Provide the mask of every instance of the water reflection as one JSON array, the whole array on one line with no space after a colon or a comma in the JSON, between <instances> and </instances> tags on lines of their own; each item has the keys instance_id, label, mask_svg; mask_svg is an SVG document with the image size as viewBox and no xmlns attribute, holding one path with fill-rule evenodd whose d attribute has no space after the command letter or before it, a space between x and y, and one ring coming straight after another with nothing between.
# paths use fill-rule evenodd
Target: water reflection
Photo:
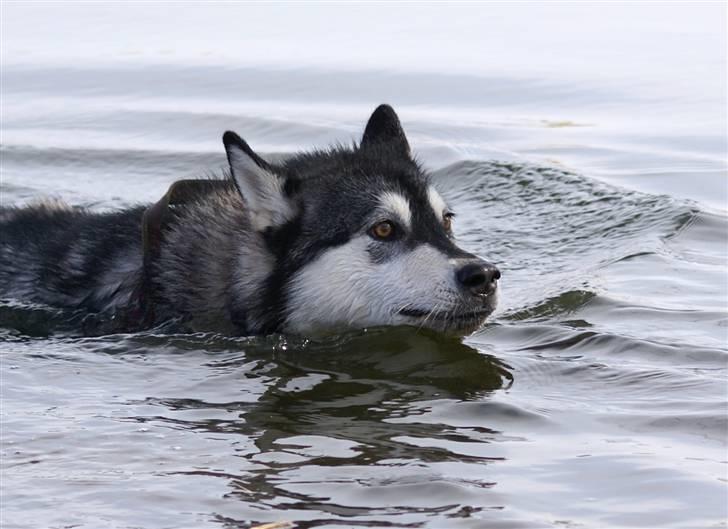
<instances>
[{"instance_id":1,"label":"water reflection","mask_svg":"<svg viewBox=\"0 0 728 529\"><path fill-rule=\"evenodd\" d=\"M241 424L223 426L223 431L265 432L274 426L287 434L321 433L327 430L327 419L333 419L330 434L343 437L341 416L357 422L356 429L369 420L374 424L408 411L419 402L435 399L479 400L496 390L511 385L513 378L508 366L496 357L473 348L454 338L431 331L405 327L363 330L316 340L279 337L244 339L197 337L164 337L160 336L130 337L150 345L165 341L176 349L190 350L198 347L208 352L228 350L235 343L245 348L244 354L207 361L205 366L210 369L233 371L243 366L250 370L249 377L266 377L265 389L256 402L227 402L212 404L196 399L151 398L146 401L175 410L221 407L226 410L241 409ZM217 426L199 423L196 427L218 431Z\"/></svg>"},{"instance_id":2,"label":"water reflection","mask_svg":"<svg viewBox=\"0 0 728 529\"><path fill-rule=\"evenodd\" d=\"M420 487L429 486L432 478L422 467L438 463L487 464L498 458L454 453L447 444L489 442L499 433L484 426L488 419L474 421L477 425L462 430L447 424L417 420L436 403L487 400L490 393L513 384L510 368L494 356L479 351L455 339L432 332L403 327L374 329L314 340L274 337L245 341L245 355L207 362L207 368L230 370L246 369L249 375L267 379L257 402L208 403L197 399L148 399L146 403L166 409L155 417L144 418L199 432L243 435L248 442L231 444L231 450L248 463L238 475L218 476L229 480L229 496L255 506L295 511L289 515L305 528L333 523L331 519L320 518L323 513L347 521L345 526L376 525L371 516L459 510L462 504L441 504L435 499L420 507L391 505L387 500L373 499L371 505L359 507L341 504L341 498L320 492L327 487L379 490L390 485ZM195 410L207 415L234 410L238 420L206 420L199 416L189 421L166 417L182 410ZM226 527L248 527L249 521L220 518ZM412 464L418 468L416 480L407 485L406 470ZM492 485L487 479L471 477L478 489ZM366 514L370 521L365 523L350 519ZM231 340L219 338L220 347L230 347ZM301 479L310 484L301 488Z\"/></svg>"}]
</instances>

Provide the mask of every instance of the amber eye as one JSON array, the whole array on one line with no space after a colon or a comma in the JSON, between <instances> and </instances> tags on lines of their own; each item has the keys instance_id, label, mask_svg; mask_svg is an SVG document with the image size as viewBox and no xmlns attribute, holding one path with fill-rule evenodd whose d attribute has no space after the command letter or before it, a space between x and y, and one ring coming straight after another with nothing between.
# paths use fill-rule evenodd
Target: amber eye
<instances>
[{"instance_id":1,"label":"amber eye","mask_svg":"<svg viewBox=\"0 0 728 529\"><path fill-rule=\"evenodd\" d=\"M445 230L449 232L452 230L452 219L455 215L452 213L445 213L443 217L443 225Z\"/></svg>"},{"instance_id":2,"label":"amber eye","mask_svg":"<svg viewBox=\"0 0 728 529\"><path fill-rule=\"evenodd\" d=\"M394 226L392 222L388 221L382 221L373 226L371 230L371 233L375 238L384 240L389 239L393 236L394 232Z\"/></svg>"}]
</instances>

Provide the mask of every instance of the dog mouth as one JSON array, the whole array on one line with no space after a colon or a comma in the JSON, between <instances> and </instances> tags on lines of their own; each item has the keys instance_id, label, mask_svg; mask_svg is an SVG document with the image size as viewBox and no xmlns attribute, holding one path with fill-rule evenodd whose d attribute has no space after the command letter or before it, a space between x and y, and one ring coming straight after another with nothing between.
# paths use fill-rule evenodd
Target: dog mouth
<instances>
[{"instance_id":1,"label":"dog mouth","mask_svg":"<svg viewBox=\"0 0 728 529\"><path fill-rule=\"evenodd\" d=\"M404 308L399 310L398 313L404 316L420 319L425 319L428 321L439 321L451 323L479 321L483 320L493 312L493 307L485 307L479 309L462 312L438 311L419 309Z\"/></svg>"}]
</instances>

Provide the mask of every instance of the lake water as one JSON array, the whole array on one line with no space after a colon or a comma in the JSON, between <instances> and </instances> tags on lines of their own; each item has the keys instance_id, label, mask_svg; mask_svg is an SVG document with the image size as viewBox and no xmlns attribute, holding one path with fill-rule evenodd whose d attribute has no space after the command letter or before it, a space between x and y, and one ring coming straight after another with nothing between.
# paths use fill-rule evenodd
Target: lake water
<instances>
[{"instance_id":1,"label":"lake water","mask_svg":"<svg viewBox=\"0 0 728 529\"><path fill-rule=\"evenodd\" d=\"M225 165L221 133L235 129L258 151L276 155L358 137L371 110L389 101L399 113L412 145L458 213L456 231L462 245L498 264L503 273L500 307L486 327L461 342L414 329L375 329L318 339L275 336L257 339L155 332L83 338L58 310L8 299L0 303L2 463L2 528L244 528L264 522L291 521L296 528L409 527L443 528L570 527L726 527L728 475L728 179L726 175L726 7L724 3L622 3L362 4L2 3L2 203L19 205L47 194L100 210L157 200L174 179L197 176Z\"/></svg>"}]
</instances>

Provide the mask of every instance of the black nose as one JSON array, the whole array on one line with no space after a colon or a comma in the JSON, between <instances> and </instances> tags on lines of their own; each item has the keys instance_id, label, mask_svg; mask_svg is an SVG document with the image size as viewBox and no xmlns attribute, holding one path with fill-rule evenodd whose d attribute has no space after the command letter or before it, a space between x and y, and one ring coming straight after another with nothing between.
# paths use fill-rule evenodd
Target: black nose
<instances>
[{"instance_id":1,"label":"black nose","mask_svg":"<svg viewBox=\"0 0 728 529\"><path fill-rule=\"evenodd\" d=\"M471 262L458 269L456 273L456 277L459 284L474 294L488 294L494 291L496 287L495 281L501 277L500 271L494 266L488 263L482 262Z\"/></svg>"}]
</instances>

